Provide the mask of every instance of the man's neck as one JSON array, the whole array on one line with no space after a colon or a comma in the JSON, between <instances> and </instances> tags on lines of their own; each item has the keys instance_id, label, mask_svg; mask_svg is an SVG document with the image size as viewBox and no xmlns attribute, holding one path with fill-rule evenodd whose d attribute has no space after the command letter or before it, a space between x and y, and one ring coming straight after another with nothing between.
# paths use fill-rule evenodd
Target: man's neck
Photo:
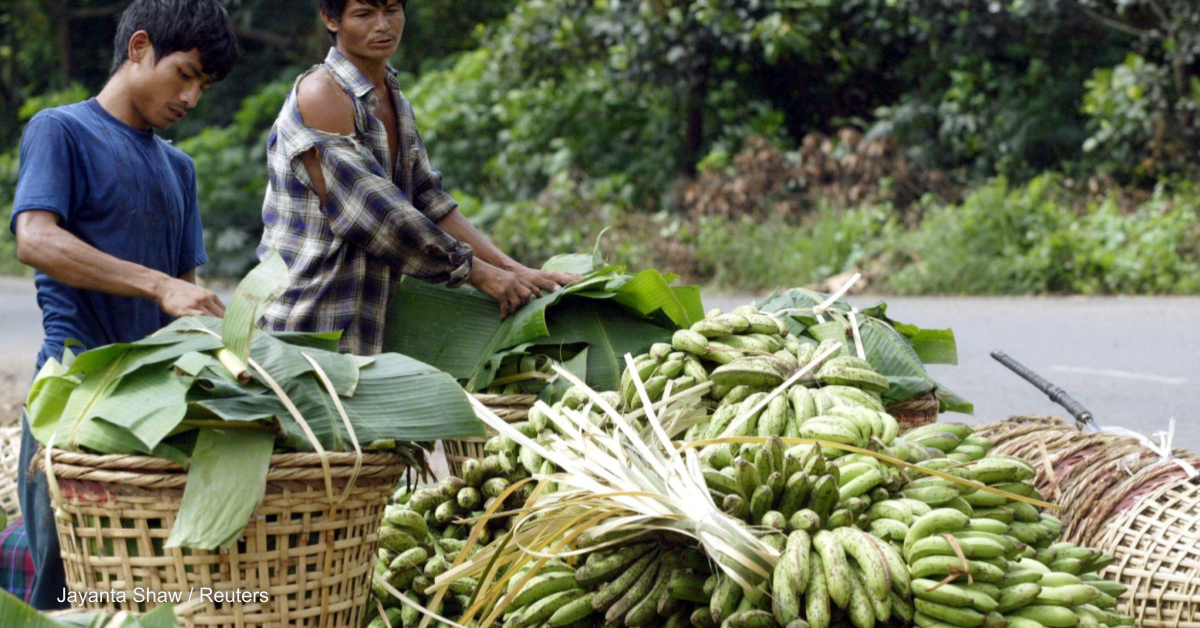
<instances>
[{"instance_id":1,"label":"man's neck","mask_svg":"<svg viewBox=\"0 0 1200 628\"><path fill-rule=\"evenodd\" d=\"M120 72L112 77L96 97L97 101L104 110L117 119L133 128L143 131L147 131L151 128L142 118L135 108L126 88Z\"/></svg>"},{"instance_id":2,"label":"man's neck","mask_svg":"<svg viewBox=\"0 0 1200 628\"><path fill-rule=\"evenodd\" d=\"M367 58L349 53L339 47L339 52L370 80L378 93L385 93L387 89L387 59L380 60Z\"/></svg>"}]
</instances>

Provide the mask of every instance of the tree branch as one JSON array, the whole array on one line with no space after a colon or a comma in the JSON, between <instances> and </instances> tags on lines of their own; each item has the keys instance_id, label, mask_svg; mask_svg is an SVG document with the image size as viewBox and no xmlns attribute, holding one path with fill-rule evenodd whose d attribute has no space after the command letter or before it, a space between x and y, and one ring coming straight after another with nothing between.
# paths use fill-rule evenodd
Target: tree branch
<instances>
[{"instance_id":1,"label":"tree branch","mask_svg":"<svg viewBox=\"0 0 1200 628\"><path fill-rule=\"evenodd\" d=\"M1088 7L1077 0L1070 0L1069 4L1077 9L1093 20L1109 28L1131 35L1138 37L1144 37L1161 40L1162 36L1158 31L1142 29L1102 14Z\"/></svg>"},{"instance_id":2,"label":"tree branch","mask_svg":"<svg viewBox=\"0 0 1200 628\"><path fill-rule=\"evenodd\" d=\"M1167 14L1160 4L1155 0L1149 0L1148 3L1152 10L1158 17L1163 24L1163 26L1169 29L1171 21Z\"/></svg>"}]
</instances>

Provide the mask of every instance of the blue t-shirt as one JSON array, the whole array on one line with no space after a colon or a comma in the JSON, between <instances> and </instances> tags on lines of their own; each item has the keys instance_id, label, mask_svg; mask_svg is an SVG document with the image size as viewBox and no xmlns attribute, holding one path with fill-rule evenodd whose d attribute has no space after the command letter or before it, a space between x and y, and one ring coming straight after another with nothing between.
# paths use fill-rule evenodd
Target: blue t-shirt
<instances>
[{"instance_id":1,"label":"blue t-shirt","mask_svg":"<svg viewBox=\"0 0 1200 628\"><path fill-rule=\"evenodd\" d=\"M197 201L195 170L192 159L152 132L138 130L113 117L94 98L84 102L46 110L35 115L25 129L20 146L20 169L10 229L15 233L18 213L31 210L49 210L61 216L60 226L105 254L177 277L207 262ZM38 369L48 357L60 358L66 339L78 340L86 348L141 339L173 321L153 301L73 288L40 272L36 274L37 300L42 311L45 340L37 361Z\"/></svg>"}]
</instances>

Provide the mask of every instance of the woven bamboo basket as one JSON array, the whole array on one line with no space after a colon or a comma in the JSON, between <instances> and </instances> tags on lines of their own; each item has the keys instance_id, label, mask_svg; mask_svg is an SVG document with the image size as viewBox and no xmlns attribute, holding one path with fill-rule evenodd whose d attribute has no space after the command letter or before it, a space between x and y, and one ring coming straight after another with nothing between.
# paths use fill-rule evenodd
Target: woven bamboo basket
<instances>
[{"instance_id":1,"label":"woven bamboo basket","mask_svg":"<svg viewBox=\"0 0 1200 628\"><path fill-rule=\"evenodd\" d=\"M327 454L335 495L341 495L352 481L343 501L331 506L326 496L326 477L317 454L286 454L272 456L264 494L241 538L232 547L211 551L163 547L178 513L187 476L183 467L159 458L112 455L99 456L53 451L53 472L60 486L61 502L54 504L69 516L56 521L68 586L77 593L123 591L124 603L111 596L89 608L145 612L157 605L136 599L137 591L180 592L184 600L197 598L205 588L214 592L265 592L266 602L230 603L207 599L181 620L184 625L209 628L312 627L357 628L369 592L379 524L386 504L406 467L398 453L366 453L356 473L355 453ZM33 464L44 471L44 451Z\"/></svg>"},{"instance_id":2,"label":"woven bamboo basket","mask_svg":"<svg viewBox=\"0 0 1200 628\"><path fill-rule=\"evenodd\" d=\"M18 496L18 474L20 447L22 432L22 427L20 423L16 425L0 428L0 510L4 511L10 521L20 516L20 508Z\"/></svg>"},{"instance_id":3,"label":"woven bamboo basket","mask_svg":"<svg viewBox=\"0 0 1200 628\"><path fill-rule=\"evenodd\" d=\"M499 417L510 423L517 423L527 419L529 410L537 400L537 395L508 395L472 394L472 396L486 406ZM488 438L497 435L495 431L485 425L486 437L473 437L449 440L443 442L450 473L461 478L463 463L468 459L481 459L485 457L484 446Z\"/></svg>"},{"instance_id":4,"label":"woven bamboo basket","mask_svg":"<svg viewBox=\"0 0 1200 628\"><path fill-rule=\"evenodd\" d=\"M886 411L896 419L900 427L899 433L903 434L914 428L933 423L937 421L940 407L939 402L935 394L932 392L887 406Z\"/></svg>"},{"instance_id":5,"label":"woven bamboo basket","mask_svg":"<svg viewBox=\"0 0 1200 628\"><path fill-rule=\"evenodd\" d=\"M992 452L1022 457L1039 468L1035 482L1042 493L1063 507L1058 516L1063 520L1063 539L1094 547L1114 555L1116 561L1102 573L1106 578L1121 581L1129 590L1120 599L1120 611L1135 617L1139 626L1151 628L1200 628L1200 478L1189 480L1183 470L1132 438L1082 431L1065 420L1049 417L1019 417L975 430L995 443ZM1176 449L1171 455L1200 469L1200 454Z\"/></svg>"}]
</instances>

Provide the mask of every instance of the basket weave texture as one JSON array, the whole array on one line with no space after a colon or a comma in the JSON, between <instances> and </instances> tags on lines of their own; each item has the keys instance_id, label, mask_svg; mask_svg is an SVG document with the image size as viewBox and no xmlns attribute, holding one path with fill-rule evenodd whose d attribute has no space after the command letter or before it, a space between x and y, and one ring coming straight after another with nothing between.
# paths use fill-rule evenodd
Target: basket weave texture
<instances>
[{"instance_id":1,"label":"basket weave texture","mask_svg":"<svg viewBox=\"0 0 1200 628\"><path fill-rule=\"evenodd\" d=\"M472 394L473 397L486 406L500 418L509 423L517 423L527 419L529 411L537 400L537 395L506 395ZM498 433L485 425L486 437L475 437L447 440L443 442L450 473L461 478L463 463L468 459L481 459L485 457L484 446L488 438Z\"/></svg>"},{"instance_id":2,"label":"basket weave texture","mask_svg":"<svg viewBox=\"0 0 1200 628\"><path fill-rule=\"evenodd\" d=\"M218 592L243 591L266 593L267 602L238 603L204 602L180 620L187 626L221 628L298 627L357 628L368 595L379 525L387 502L406 467L397 453L372 453L363 455L362 467L345 500L333 507L328 503L324 471L316 454L272 455L264 496L240 539L231 547L210 551L163 547L178 513L187 477L181 466L159 458L113 455L96 456L55 450L52 467L62 490L61 508L71 516L56 521L69 588L76 593L125 591L124 604L107 597L104 603L85 604L89 608L146 612L158 604L137 600L134 591L181 592L183 601L200 596L202 587ZM336 495L340 496L354 472L355 454L335 453L328 455ZM34 464L44 469L44 451Z\"/></svg>"},{"instance_id":3,"label":"basket weave texture","mask_svg":"<svg viewBox=\"0 0 1200 628\"><path fill-rule=\"evenodd\" d=\"M889 405L886 409L898 422L901 435L914 428L933 423L937 421L939 412L940 404L935 394L931 392Z\"/></svg>"},{"instance_id":4,"label":"basket weave texture","mask_svg":"<svg viewBox=\"0 0 1200 628\"><path fill-rule=\"evenodd\" d=\"M20 446L22 431L22 427L20 423L16 425L0 428L0 510L4 511L10 520L20 516L20 508L18 496L18 471Z\"/></svg>"},{"instance_id":5,"label":"basket weave texture","mask_svg":"<svg viewBox=\"0 0 1200 628\"><path fill-rule=\"evenodd\" d=\"M1120 599L1120 610L1137 618L1137 625L1152 628L1200 628L1200 479L1188 480L1184 471L1131 438L1082 431L1061 418L1019 417L980 428L975 432L994 441L993 453L1017 455L1039 468L1035 482L1042 494L1060 505L1064 540L1098 548L1114 555L1115 561L1101 575L1122 582L1129 590ZM1200 454L1176 449L1172 455L1200 468Z\"/></svg>"}]
</instances>

